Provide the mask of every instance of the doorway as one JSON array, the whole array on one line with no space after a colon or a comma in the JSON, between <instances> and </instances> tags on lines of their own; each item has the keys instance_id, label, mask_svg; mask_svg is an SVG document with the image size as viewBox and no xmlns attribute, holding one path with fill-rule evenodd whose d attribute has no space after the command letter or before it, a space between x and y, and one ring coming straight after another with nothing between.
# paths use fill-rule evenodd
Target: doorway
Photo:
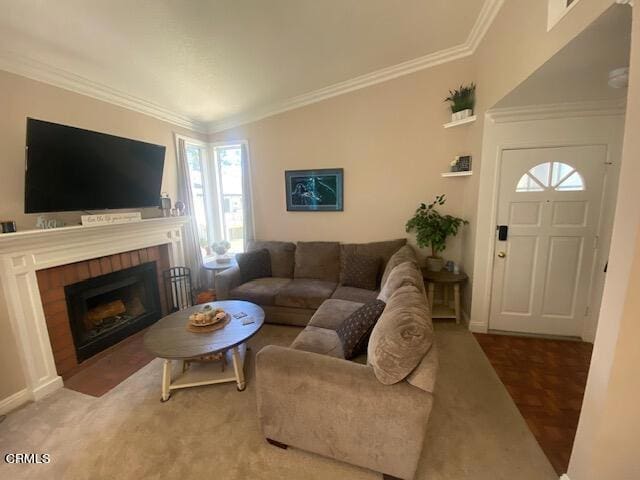
<instances>
[{"instance_id":1,"label":"doorway","mask_svg":"<svg viewBox=\"0 0 640 480\"><path fill-rule=\"evenodd\" d=\"M507 150L502 151L497 219L499 226L495 245L489 328L493 330L560 336L581 337L589 310L591 297L590 293L598 250L599 230L607 165L606 145L587 145L550 148L531 148Z\"/></svg>"}]
</instances>

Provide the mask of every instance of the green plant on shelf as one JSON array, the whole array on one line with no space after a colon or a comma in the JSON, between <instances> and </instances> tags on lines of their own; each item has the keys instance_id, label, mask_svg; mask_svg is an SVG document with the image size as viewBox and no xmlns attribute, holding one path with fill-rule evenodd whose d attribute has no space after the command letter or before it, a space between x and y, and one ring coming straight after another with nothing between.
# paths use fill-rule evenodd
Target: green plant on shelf
<instances>
[{"instance_id":1,"label":"green plant on shelf","mask_svg":"<svg viewBox=\"0 0 640 480\"><path fill-rule=\"evenodd\" d=\"M471 85L465 86L461 85L460 88L449 92L449 96L443 101L450 102L450 106L452 113L454 113L468 109L473 110L475 105L475 91L476 87L474 83L469 84Z\"/></svg>"}]
</instances>

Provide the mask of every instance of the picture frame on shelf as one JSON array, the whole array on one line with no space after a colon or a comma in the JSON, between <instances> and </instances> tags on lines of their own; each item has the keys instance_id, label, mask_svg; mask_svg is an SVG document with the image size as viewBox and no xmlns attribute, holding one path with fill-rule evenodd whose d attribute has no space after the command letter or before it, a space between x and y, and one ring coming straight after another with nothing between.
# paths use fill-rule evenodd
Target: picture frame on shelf
<instances>
[{"instance_id":1,"label":"picture frame on shelf","mask_svg":"<svg viewBox=\"0 0 640 480\"><path fill-rule=\"evenodd\" d=\"M451 163L451 167L450 172L466 172L471 171L472 165L472 158L469 154L465 156L456 156L454 161Z\"/></svg>"}]
</instances>

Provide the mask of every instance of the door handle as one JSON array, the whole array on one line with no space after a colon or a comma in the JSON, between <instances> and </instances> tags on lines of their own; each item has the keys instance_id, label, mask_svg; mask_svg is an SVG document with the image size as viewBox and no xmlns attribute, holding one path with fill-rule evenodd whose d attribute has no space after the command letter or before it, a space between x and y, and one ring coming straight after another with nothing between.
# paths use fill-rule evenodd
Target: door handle
<instances>
[{"instance_id":1,"label":"door handle","mask_svg":"<svg viewBox=\"0 0 640 480\"><path fill-rule=\"evenodd\" d=\"M501 251L496 255L500 258L504 258L506 257L506 253L503 251Z\"/></svg>"}]
</instances>

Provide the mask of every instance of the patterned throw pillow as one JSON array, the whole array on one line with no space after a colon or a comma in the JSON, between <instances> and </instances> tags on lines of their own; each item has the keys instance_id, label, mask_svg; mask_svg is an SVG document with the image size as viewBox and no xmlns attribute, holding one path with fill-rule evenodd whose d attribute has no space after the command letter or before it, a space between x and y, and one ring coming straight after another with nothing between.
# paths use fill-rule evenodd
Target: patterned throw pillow
<instances>
[{"instance_id":1,"label":"patterned throw pillow","mask_svg":"<svg viewBox=\"0 0 640 480\"><path fill-rule=\"evenodd\" d=\"M351 359L362 353L366 352L370 334L379 318L382 314L386 304L380 300L375 300L364 305L347 317L338 328L336 332L342 344L345 359Z\"/></svg>"},{"instance_id":2,"label":"patterned throw pillow","mask_svg":"<svg viewBox=\"0 0 640 480\"><path fill-rule=\"evenodd\" d=\"M261 249L235 255L239 267L241 282L245 283L257 278L272 277L270 252L266 249Z\"/></svg>"},{"instance_id":3,"label":"patterned throw pillow","mask_svg":"<svg viewBox=\"0 0 640 480\"><path fill-rule=\"evenodd\" d=\"M376 290L377 286L378 275L380 267L380 258L355 254L349 254L346 259L344 265L344 269L342 281L342 285L370 290Z\"/></svg>"}]
</instances>

